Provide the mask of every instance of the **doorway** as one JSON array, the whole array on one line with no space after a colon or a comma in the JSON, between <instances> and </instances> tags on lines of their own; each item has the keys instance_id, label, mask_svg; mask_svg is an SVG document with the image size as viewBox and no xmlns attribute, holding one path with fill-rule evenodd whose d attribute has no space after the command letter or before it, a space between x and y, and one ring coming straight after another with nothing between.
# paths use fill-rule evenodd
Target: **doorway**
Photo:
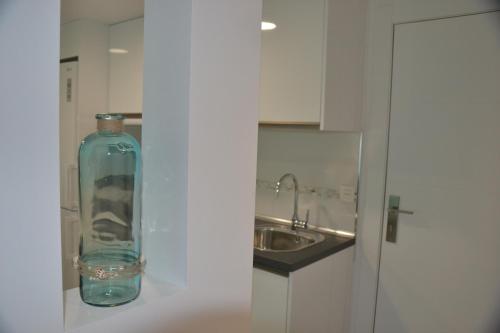
<instances>
[{"instance_id":1,"label":"doorway","mask_svg":"<svg viewBox=\"0 0 500 333\"><path fill-rule=\"evenodd\" d=\"M394 208L385 212L374 332L491 332L497 328L496 315L500 308L500 263L497 258L500 248L500 222L497 208L500 201L500 114L499 110L500 100L500 45L499 32L500 12L486 13L395 25L389 145L386 187L386 208ZM399 206L395 205L395 196L399 197Z\"/></svg>"}]
</instances>

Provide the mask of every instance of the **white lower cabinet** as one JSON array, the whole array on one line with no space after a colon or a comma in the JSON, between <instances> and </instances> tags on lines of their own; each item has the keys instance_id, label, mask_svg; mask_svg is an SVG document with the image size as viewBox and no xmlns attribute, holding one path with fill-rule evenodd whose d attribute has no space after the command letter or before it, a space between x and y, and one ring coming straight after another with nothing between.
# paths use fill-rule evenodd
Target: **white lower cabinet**
<instances>
[{"instance_id":1,"label":"white lower cabinet","mask_svg":"<svg viewBox=\"0 0 500 333\"><path fill-rule=\"evenodd\" d=\"M291 273L286 277L255 268L253 272L252 327L252 333L302 333L306 332L323 333L343 333L349 331L352 277L353 246Z\"/></svg>"},{"instance_id":2,"label":"white lower cabinet","mask_svg":"<svg viewBox=\"0 0 500 333\"><path fill-rule=\"evenodd\" d=\"M288 285L288 278L259 269L253 268L253 275L252 304L252 332L257 333L265 333L286 332L287 322L286 323L287 315Z\"/></svg>"}]
</instances>

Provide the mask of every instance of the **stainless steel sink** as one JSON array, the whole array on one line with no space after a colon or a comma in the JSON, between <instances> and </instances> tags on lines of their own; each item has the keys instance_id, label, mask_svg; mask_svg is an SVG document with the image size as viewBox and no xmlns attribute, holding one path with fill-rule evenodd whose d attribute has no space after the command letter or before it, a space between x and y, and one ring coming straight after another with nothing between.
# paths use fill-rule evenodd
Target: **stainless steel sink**
<instances>
[{"instance_id":1,"label":"stainless steel sink","mask_svg":"<svg viewBox=\"0 0 500 333\"><path fill-rule=\"evenodd\" d=\"M255 227L254 238L254 248L258 250L270 252L286 252L297 251L309 247L322 241L326 238L317 232L300 230L294 231L284 226L260 226Z\"/></svg>"}]
</instances>

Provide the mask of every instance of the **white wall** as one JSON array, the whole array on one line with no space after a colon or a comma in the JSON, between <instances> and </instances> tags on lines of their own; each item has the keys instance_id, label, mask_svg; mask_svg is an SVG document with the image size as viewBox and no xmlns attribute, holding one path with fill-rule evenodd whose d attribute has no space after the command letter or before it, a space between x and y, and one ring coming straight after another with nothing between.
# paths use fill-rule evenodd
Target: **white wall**
<instances>
[{"instance_id":1,"label":"white wall","mask_svg":"<svg viewBox=\"0 0 500 333\"><path fill-rule=\"evenodd\" d=\"M185 285L187 281L187 197L190 93L191 23L191 4L173 1L170 5L162 4L160 0L147 3L156 10L145 8L144 43L144 105L142 141L144 166L143 171L143 250L148 262L148 272L151 276L172 282L178 285ZM171 11L163 22L163 10Z\"/></svg>"},{"instance_id":2,"label":"white wall","mask_svg":"<svg viewBox=\"0 0 500 333\"><path fill-rule=\"evenodd\" d=\"M8 333L45 332L62 332L63 311L59 199L59 106L59 0L35 1L5 0L0 2L0 39L1 43L0 62L0 109L2 120L0 124L0 182L2 189L0 196L0 243L2 247L0 258L0 331Z\"/></svg>"},{"instance_id":3,"label":"white wall","mask_svg":"<svg viewBox=\"0 0 500 333\"><path fill-rule=\"evenodd\" d=\"M145 187L145 198L159 196L167 201L156 201L144 206L145 218L157 217L159 240L166 244L177 243L176 252L158 252L156 261L185 260L185 267L167 266L166 271L172 271L171 280L186 281L185 288L172 295L138 302L121 310L91 308L98 312L109 314L83 326L69 330L75 332L250 332L250 324L253 222L255 190L261 1L216 0L208 2L201 0L148 0L145 13L145 93L144 146L149 150L144 153L145 181L160 183L155 187ZM58 167L58 115L59 1L27 1L3 1L0 6L0 34L3 45L0 65L2 69L2 110L9 110L2 122L2 157L6 158L0 177L3 188L1 204L2 220L0 238L8 254L0 257L2 267L9 267L2 274L0 306L0 332L63 332L63 304L61 275Z\"/></svg>"},{"instance_id":4,"label":"white wall","mask_svg":"<svg viewBox=\"0 0 500 333\"><path fill-rule=\"evenodd\" d=\"M317 225L343 231L354 232L354 225L356 209L355 201L341 200L339 193L341 186L348 186L356 190L357 185L360 133L352 133L328 132L306 129L293 129L260 127L259 131L257 177L256 214L261 215L290 219L293 211L293 190L290 179L278 197L273 189L274 183L284 174L288 172L294 173L298 179L300 189L299 200L299 214L301 218L305 218L306 211L310 208L310 224Z\"/></svg>"}]
</instances>

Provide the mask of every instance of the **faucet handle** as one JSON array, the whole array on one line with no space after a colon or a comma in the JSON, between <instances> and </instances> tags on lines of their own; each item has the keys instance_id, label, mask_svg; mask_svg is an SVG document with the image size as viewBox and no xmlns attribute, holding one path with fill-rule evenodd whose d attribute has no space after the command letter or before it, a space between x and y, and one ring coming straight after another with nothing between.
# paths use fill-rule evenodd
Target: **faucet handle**
<instances>
[{"instance_id":1,"label":"faucet handle","mask_svg":"<svg viewBox=\"0 0 500 333\"><path fill-rule=\"evenodd\" d=\"M309 220L310 211L309 208L306 212L306 216L304 220L299 219L293 222L292 223L292 229L294 230L298 228L305 229L307 229Z\"/></svg>"}]
</instances>

